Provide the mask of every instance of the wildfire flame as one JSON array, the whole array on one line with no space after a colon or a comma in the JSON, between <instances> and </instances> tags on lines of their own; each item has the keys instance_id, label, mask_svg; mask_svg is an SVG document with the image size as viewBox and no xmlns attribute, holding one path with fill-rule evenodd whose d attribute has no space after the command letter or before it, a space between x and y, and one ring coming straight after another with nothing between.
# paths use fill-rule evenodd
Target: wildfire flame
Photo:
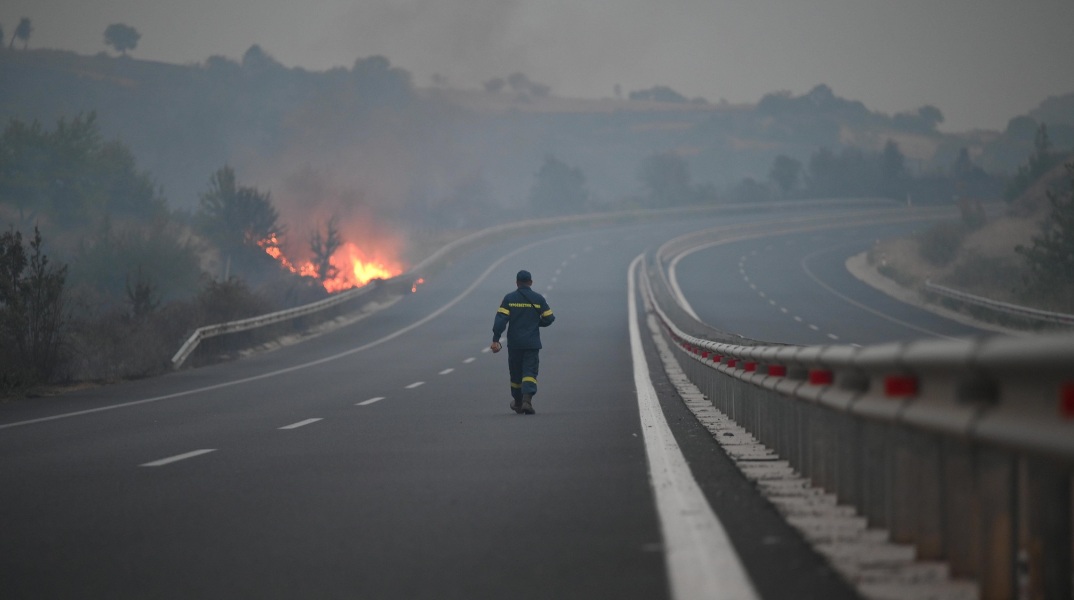
<instances>
[{"instance_id":1,"label":"wildfire flame","mask_svg":"<svg viewBox=\"0 0 1074 600\"><path fill-rule=\"evenodd\" d=\"M402 273L403 269L398 262L377 257L370 258L354 243L346 243L330 257L329 261L335 271L335 276L323 280L322 284L327 291L332 293L363 286L375 279L389 279ZM315 264L311 261L293 262L284 255L277 235L272 235L258 242L259 246L270 256L291 272L304 277L320 278Z\"/></svg>"}]
</instances>

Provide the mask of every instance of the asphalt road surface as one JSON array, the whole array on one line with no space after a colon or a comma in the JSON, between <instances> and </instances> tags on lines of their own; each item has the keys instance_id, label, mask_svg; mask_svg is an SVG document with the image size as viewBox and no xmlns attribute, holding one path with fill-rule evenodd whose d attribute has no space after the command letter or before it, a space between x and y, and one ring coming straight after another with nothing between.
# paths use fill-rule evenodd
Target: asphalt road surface
<instances>
[{"instance_id":1,"label":"asphalt road surface","mask_svg":"<svg viewBox=\"0 0 1074 600\"><path fill-rule=\"evenodd\" d=\"M313 339L246 359L139 381L0 405L0 598L666 598L672 593L639 414L628 331L628 266L637 255L683 232L760 217L727 215L523 236L465 254L410 295L370 318ZM694 308L710 322L753 337L801 343L829 343L828 333L862 344L909 335L869 311L852 312L814 289L803 265L827 285L883 312L905 309L860 287L837 266L874 232L847 232L845 241L790 236L723 247L684 260L678 275ZM696 481L725 529L759 598L850 598L853 594L756 493L681 404L650 354L651 382ZM510 412L506 354L487 353L495 310L519 268L529 269L558 319L545 331L535 417ZM946 335L961 331L926 314L898 313L897 318ZM743 255L749 279L780 305L762 302L738 269Z\"/></svg>"}]
</instances>

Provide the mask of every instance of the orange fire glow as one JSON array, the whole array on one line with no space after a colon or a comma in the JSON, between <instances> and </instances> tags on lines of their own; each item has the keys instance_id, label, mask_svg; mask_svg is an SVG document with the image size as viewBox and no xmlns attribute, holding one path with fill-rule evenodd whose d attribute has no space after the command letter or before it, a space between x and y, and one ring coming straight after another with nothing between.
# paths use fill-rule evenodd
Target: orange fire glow
<instances>
[{"instance_id":1,"label":"orange fire glow","mask_svg":"<svg viewBox=\"0 0 1074 600\"><path fill-rule=\"evenodd\" d=\"M335 277L323 280L323 285L327 292L332 293L363 286L375 279L388 279L401 274L404 270L398 261L384 258L375 252L371 258L354 243L345 243L330 257L330 263L336 270ZM273 234L257 243L266 253L275 259L286 269L301 276L318 278L317 267L310 261L291 262L283 253L278 237Z\"/></svg>"}]
</instances>

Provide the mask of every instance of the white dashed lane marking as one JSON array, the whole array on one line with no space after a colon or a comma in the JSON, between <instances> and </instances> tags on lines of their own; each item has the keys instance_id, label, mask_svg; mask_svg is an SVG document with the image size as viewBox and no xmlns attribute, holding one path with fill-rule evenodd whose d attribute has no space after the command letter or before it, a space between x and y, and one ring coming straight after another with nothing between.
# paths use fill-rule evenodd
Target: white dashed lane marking
<instances>
[{"instance_id":1,"label":"white dashed lane marking","mask_svg":"<svg viewBox=\"0 0 1074 600\"><path fill-rule=\"evenodd\" d=\"M451 373L456 369L452 368L448 368L439 372L439 375L446 375Z\"/></svg>"},{"instance_id":2,"label":"white dashed lane marking","mask_svg":"<svg viewBox=\"0 0 1074 600\"><path fill-rule=\"evenodd\" d=\"M365 406L370 405L385 399L385 397L375 397L368 400L363 401L356 404L358 406Z\"/></svg>"},{"instance_id":3,"label":"white dashed lane marking","mask_svg":"<svg viewBox=\"0 0 1074 600\"><path fill-rule=\"evenodd\" d=\"M295 429L323 420L322 418L311 418L278 428L281 430L290 430Z\"/></svg>"},{"instance_id":4,"label":"white dashed lane marking","mask_svg":"<svg viewBox=\"0 0 1074 600\"><path fill-rule=\"evenodd\" d=\"M177 455L142 464L141 467L156 467L163 466L216 451L216 449L201 449Z\"/></svg>"},{"instance_id":5,"label":"white dashed lane marking","mask_svg":"<svg viewBox=\"0 0 1074 600\"><path fill-rule=\"evenodd\" d=\"M406 389L414 389L421 386L426 382L423 381L418 381L406 386Z\"/></svg>"},{"instance_id":6,"label":"white dashed lane marking","mask_svg":"<svg viewBox=\"0 0 1074 600\"><path fill-rule=\"evenodd\" d=\"M465 364L469 364L475 361L475 357L471 357L466 359L462 362Z\"/></svg>"},{"instance_id":7,"label":"white dashed lane marking","mask_svg":"<svg viewBox=\"0 0 1074 600\"><path fill-rule=\"evenodd\" d=\"M750 289L756 292L760 298L768 300L768 304L779 309L782 313L793 317L796 322L804 323L802 317L791 315L789 310L784 307L780 307L778 302L774 299L768 298L767 293L758 289L757 283L751 281L749 276L745 269L745 264L748 258L747 254L740 257L738 265L740 274L744 282L748 284ZM827 337L832 340L839 340L838 336L832 333L826 333ZM820 331L819 327L809 323L809 328L814 331ZM756 256L758 251L755 250L750 252L750 256ZM773 246L768 246L763 250L770 251ZM791 245L790 241L787 245Z\"/></svg>"}]
</instances>

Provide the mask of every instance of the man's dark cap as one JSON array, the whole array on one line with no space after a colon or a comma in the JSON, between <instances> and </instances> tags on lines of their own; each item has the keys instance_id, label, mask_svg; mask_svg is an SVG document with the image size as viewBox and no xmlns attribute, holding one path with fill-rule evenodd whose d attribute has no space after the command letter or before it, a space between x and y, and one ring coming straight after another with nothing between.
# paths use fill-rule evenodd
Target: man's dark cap
<instances>
[{"instance_id":1,"label":"man's dark cap","mask_svg":"<svg viewBox=\"0 0 1074 600\"><path fill-rule=\"evenodd\" d=\"M516 281L521 282L528 282L532 281L531 273L526 270L520 270L516 276Z\"/></svg>"}]
</instances>

